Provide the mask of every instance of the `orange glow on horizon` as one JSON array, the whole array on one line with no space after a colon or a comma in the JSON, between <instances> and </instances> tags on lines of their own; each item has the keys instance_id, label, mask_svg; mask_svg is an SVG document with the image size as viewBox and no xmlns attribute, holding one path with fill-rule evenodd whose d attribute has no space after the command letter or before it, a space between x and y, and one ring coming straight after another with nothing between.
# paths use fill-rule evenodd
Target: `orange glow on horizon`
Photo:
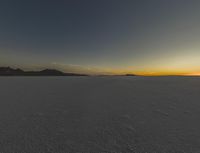
<instances>
[{"instance_id":1,"label":"orange glow on horizon","mask_svg":"<svg viewBox=\"0 0 200 153\"><path fill-rule=\"evenodd\" d=\"M200 76L200 72L182 71L174 71L176 70L172 71L167 70L165 71L166 70L160 71L157 70L153 71L128 71L116 70L111 72L113 73L111 74L116 75L121 75L130 74L144 76Z\"/></svg>"},{"instance_id":2,"label":"orange glow on horizon","mask_svg":"<svg viewBox=\"0 0 200 153\"><path fill-rule=\"evenodd\" d=\"M186 75L190 76L200 76L200 72L196 72L198 73L192 73Z\"/></svg>"}]
</instances>

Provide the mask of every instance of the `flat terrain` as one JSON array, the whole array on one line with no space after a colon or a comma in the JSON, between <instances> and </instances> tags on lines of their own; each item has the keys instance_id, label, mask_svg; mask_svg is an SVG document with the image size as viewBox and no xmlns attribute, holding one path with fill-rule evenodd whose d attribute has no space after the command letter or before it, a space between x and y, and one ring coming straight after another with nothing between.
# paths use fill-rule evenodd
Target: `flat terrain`
<instances>
[{"instance_id":1,"label":"flat terrain","mask_svg":"<svg viewBox=\"0 0 200 153\"><path fill-rule=\"evenodd\" d=\"M0 152L3 153L200 153L200 78L196 77L0 77Z\"/></svg>"}]
</instances>

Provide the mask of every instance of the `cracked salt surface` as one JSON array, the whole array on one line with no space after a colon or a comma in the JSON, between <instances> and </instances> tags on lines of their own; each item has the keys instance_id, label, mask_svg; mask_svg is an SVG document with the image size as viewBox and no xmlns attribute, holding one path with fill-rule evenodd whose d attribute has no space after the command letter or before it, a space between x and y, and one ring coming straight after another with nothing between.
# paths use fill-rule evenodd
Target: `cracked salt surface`
<instances>
[{"instance_id":1,"label":"cracked salt surface","mask_svg":"<svg viewBox=\"0 0 200 153\"><path fill-rule=\"evenodd\" d=\"M0 77L0 152L7 153L81 153L153 153L157 152L162 153L196 153L200 152L200 105L199 101L200 97L200 78L196 77Z\"/></svg>"}]
</instances>

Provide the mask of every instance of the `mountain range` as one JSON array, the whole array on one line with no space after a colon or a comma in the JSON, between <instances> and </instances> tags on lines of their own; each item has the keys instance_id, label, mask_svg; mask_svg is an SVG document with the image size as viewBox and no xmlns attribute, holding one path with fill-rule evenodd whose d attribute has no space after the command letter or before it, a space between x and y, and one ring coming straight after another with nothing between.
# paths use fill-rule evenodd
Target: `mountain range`
<instances>
[{"instance_id":1,"label":"mountain range","mask_svg":"<svg viewBox=\"0 0 200 153\"><path fill-rule=\"evenodd\" d=\"M65 73L61 71L54 69L46 69L39 71L25 71L21 69L18 68L16 69L8 67L0 67L0 76L88 76L84 74L69 73Z\"/></svg>"}]
</instances>

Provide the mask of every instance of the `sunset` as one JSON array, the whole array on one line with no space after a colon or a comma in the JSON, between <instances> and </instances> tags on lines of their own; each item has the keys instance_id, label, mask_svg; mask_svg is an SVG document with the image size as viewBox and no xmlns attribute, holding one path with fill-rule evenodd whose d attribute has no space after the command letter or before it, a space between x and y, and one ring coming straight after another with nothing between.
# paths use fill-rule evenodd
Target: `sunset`
<instances>
[{"instance_id":1,"label":"sunset","mask_svg":"<svg viewBox=\"0 0 200 153\"><path fill-rule=\"evenodd\" d=\"M200 0L0 0L0 153L200 153L200 44Z\"/></svg>"},{"instance_id":2,"label":"sunset","mask_svg":"<svg viewBox=\"0 0 200 153\"><path fill-rule=\"evenodd\" d=\"M117 72L117 70L122 71L125 73L130 71L134 73L138 71L143 71L143 74L155 73L159 74L159 71L166 73L173 70L173 75L182 71L186 74L196 73L200 71L200 43L199 45L200 37L200 23L199 19L200 9L200 2L193 0L187 1L179 0L159 1L155 0L147 1L77 1L36 1L31 0L27 1L23 0L17 1L7 0L1 2L1 11L0 17L1 21L0 30L0 37L1 41L0 50L0 66L6 66L17 67L31 70L47 68L56 68L66 72L83 72L90 74L108 73Z\"/></svg>"}]
</instances>

